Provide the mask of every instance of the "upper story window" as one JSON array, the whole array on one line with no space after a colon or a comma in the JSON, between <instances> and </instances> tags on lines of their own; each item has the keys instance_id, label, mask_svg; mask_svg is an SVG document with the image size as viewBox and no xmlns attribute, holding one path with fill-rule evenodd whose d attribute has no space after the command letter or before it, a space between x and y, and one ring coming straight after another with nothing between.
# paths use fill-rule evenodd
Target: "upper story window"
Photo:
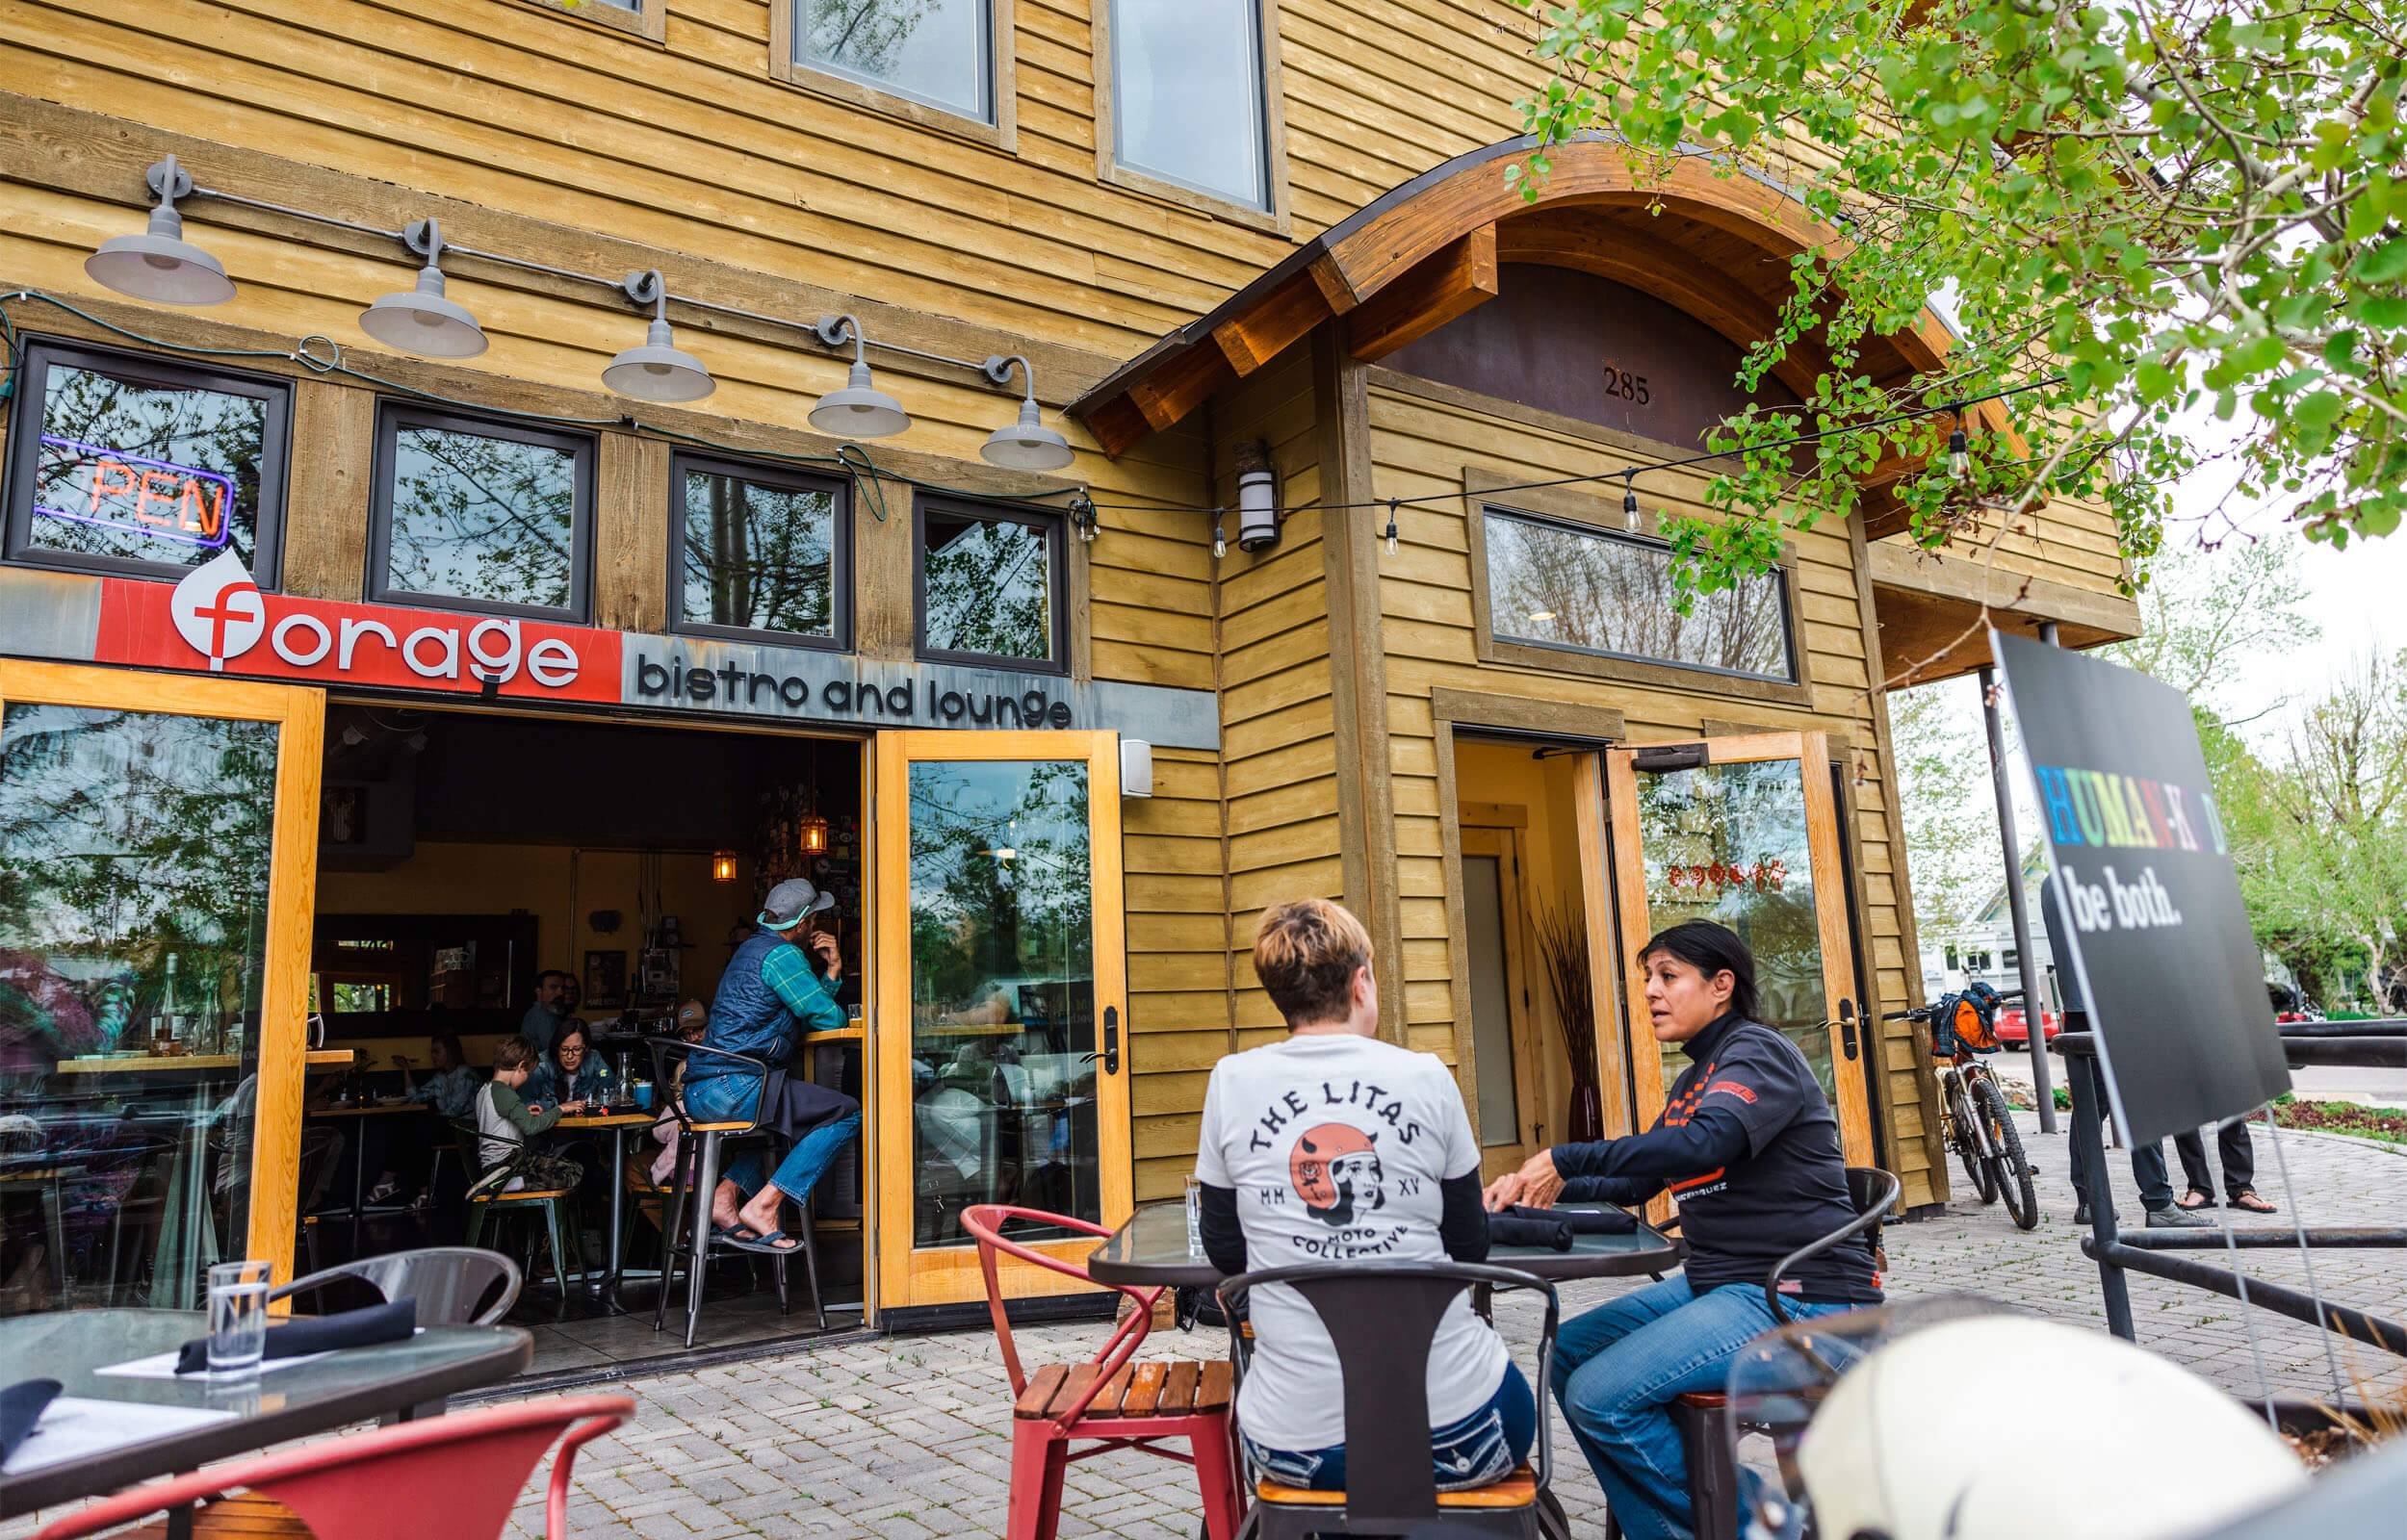
<instances>
[{"instance_id":1,"label":"upper story window","mask_svg":"<svg viewBox=\"0 0 2407 1540\"><path fill-rule=\"evenodd\" d=\"M701 456L681 454L675 457L671 484L677 523L671 585L678 598L675 623L679 630L835 647L849 641L848 503L846 483Z\"/></svg>"},{"instance_id":2,"label":"upper story window","mask_svg":"<svg viewBox=\"0 0 2407 1540\"><path fill-rule=\"evenodd\" d=\"M273 587L286 471L290 388L280 381L194 369L164 359L38 341L23 346L9 449L6 549L9 559L131 576L172 577L230 550L263 587Z\"/></svg>"},{"instance_id":3,"label":"upper story window","mask_svg":"<svg viewBox=\"0 0 2407 1540\"><path fill-rule=\"evenodd\" d=\"M1745 580L1731 590L1696 595L1690 614L1674 610L1670 547L1660 539L1490 506L1483 510L1488 624L1495 639L1593 656L1659 663L1785 684L1796 681L1785 572L1776 571Z\"/></svg>"},{"instance_id":4,"label":"upper story window","mask_svg":"<svg viewBox=\"0 0 2407 1540\"><path fill-rule=\"evenodd\" d=\"M779 16L771 67L778 76L824 88L829 80L864 89L868 105L913 104L977 124L1000 125L998 82L1005 78L1010 0L772 0Z\"/></svg>"},{"instance_id":5,"label":"upper story window","mask_svg":"<svg viewBox=\"0 0 2407 1540\"><path fill-rule=\"evenodd\" d=\"M667 0L527 0L531 4L577 17L582 20L634 34L655 43L664 39Z\"/></svg>"},{"instance_id":6,"label":"upper story window","mask_svg":"<svg viewBox=\"0 0 2407 1540\"><path fill-rule=\"evenodd\" d=\"M1176 197L1181 192L1267 216L1279 211L1276 145L1278 115L1272 77L1276 47L1273 0L1098 0L1099 52L1107 54L1108 90L1100 91L1099 156L1105 178Z\"/></svg>"},{"instance_id":7,"label":"upper story window","mask_svg":"<svg viewBox=\"0 0 2407 1540\"><path fill-rule=\"evenodd\" d=\"M1061 518L1048 513L920 500L918 504L918 627L919 654L937 660L995 663L1050 671L1066 671L1065 544Z\"/></svg>"},{"instance_id":8,"label":"upper story window","mask_svg":"<svg viewBox=\"0 0 2407 1540\"><path fill-rule=\"evenodd\" d=\"M586 607L595 456L593 441L579 435L401 405L387 405L379 422L370 578L371 598L385 602L422 602L547 618L583 619Z\"/></svg>"}]
</instances>

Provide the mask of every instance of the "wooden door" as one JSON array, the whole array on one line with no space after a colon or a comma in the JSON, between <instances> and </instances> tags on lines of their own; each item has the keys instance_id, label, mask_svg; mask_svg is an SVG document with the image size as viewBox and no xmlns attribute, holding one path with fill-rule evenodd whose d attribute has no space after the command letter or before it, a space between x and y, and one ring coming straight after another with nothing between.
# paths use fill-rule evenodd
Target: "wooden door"
<instances>
[{"instance_id":1,"label":"wooden door","mask_svg":"<svg viewBox=\"0 0 2407 1540\"><path fill-rule=\"evenodd\" d=\"M1489 1177L1516 1168L1548 1139L1547 1090L1541 1068L1548 1059L1536 1032L1532 1002L1525 890L1518 837L1514 828L1464 825L1461 832L1466 953L1470 972L1469 988L1483 1173Z\"/></svg>"},{"instance_id":2,"label":"wooden door","mask_svg":"<svg viewBox=\"0 0 2407 1540\"><path fill-rule=\"evenodd\" d=\"M272 1261L277 1279L289 1278L294 1250L304 1076L312 1064L349 1060L348 1050L311 1054L305 1040L324 693L313 687L0 659L0 957L9 961L0 988L20 1000L6 1048L46 1069L43 1094L24 1106L58 1170L87 1173L93 1193L159 1193L155 1224L110 1226L110 1254L91 1253L70 1265L61 1303L197 1307L208 1262L246 1256Z\"/></svg>"},{"instance_id":3,"label":"wooden door","mask_svg":"<svg viewBox=\"0 0 2407 1540\"><path fill-rule=\"evenodd\" d=\"M959 1224L960 1212L974 1203L1004 1203L1117 1226L1132 1209L1132 1172L1118 736L1110 732L881 732L875 741L873 1046L877 1298L886 1309L974 1301L984 1293L974 1246ZM1063 1276L1003 1260L1000 1277L1011 1295L1059 1295L1076 1287ZM1068 1258L1083 1258L1096 1242L1041 1225L1019 1225L1014 1236Z\"/></svg>"},{"instance_id":4,"label":"wooden door","mask_svg":"<svg viewBox=\"0 0 2407 1540\"><path fill-rule=\"evenodd\" d=\"M1849 1165L1871 1165L1874 1147L1862 1057L1874 1041L1857 1014L1846 880L1825 733L1815 732L1747 734L1605 751L1622 933L1621 960L1631 1025L1630 1069L1640 1127L1650 1126L1686 1060L1676 1044L1650 1044L1639 953L1649 935L1687 918L1713 919L1735 930L1755 954L1765 1018L1799 1045L1833 1103Z\"/></svg>"}]
</instances>

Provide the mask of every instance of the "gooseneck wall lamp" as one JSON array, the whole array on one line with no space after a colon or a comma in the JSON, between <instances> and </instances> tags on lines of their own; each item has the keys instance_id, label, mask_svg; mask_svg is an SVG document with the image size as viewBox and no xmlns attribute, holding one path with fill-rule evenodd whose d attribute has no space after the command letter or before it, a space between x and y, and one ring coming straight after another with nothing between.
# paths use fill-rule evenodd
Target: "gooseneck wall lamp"
<instances>
[{"instance_id":1,"label":"gooseneck wall lamp","mask_svg":"<svg viewBox=\"0 0 2407 1540\"><path fill-rule=\"evenodd\" d=\"M426 356L452 358L478 356L486 350L490 343L469 310L446 296L445 278L439 265L443 244L437 220L429 219L410 223L403 235L404 245L426 259L413 289L387 294L375 300L360 316L360 327L373 338L402 350Z\"/></svg>"},{"instance_id":2,"label":"gooseneck wall lamp","mask_svg":"<svg viewBox=\"0 0 2407 1540\"><path fill-rule=\"evenodd\" d=\"M811 424L822 432L851 438L884 438L909 429L912 420L894 398L875 388L866 355L867 342L857 320L848 314L822 318L812 329L822 344L833 348L850 343L855 352L845 385L823 396L808 415Z\"/></svg>"},{"instance_id":3,"label":"gooseneck wall lamp","mask_svg":"<svg viewBox=\"0 0 2407 1540\"><path fill-rule=\"evenodd\" d=\"M833 315L813 321L759 312L671 292L660 269L611 278L449 242L431 218L393 230L200 185L170 156L148 167L147 183L156 199L145 232L109 238L86 262L93 280L134 298L179 304L215 304L232 297L235 288L219 260L185 237L179 201L205 198L398 243L421 263L414 287L382 295L362 311L358 323L370 337L390 347L435 358L467 358L485 352L490 342L471 312L446 293L445 257L460 257L613 291L650 315L643 342L619 352L601 372L607 388L638 399L665 403L694 401L712 394L716 383L702 360L677 346L668 317L669 304L805 333L828 349L849 348L852 356L844 385L822 396L808 415L814 428L848 439L887 438L910 429L913 419L894 397L875 387L867 353L871 347L976 374L997 389L1009 390L1016 368L1022 386L1017 415L985 439L980 456L996 467L1028 472L1061 471L1075 458L1066 437L1043 421L1028 359L1013 353L968 360L871 338L853 315ZM1092 504L1077 523L1082 538L1094 538Z\"/></svg>"},{"instance_id":4,"label":"gooseneck wall lamp","mask_svg":"<svg viewBox=\"0 0 2407 1540\"><path fill-rule=\"evenodd\" d=\"M674 346L673 331L665 316L668 293L663 274L657 269L628 274L620 286L633 303L653 308L644 343L619 352L603 372L603 382L611 390L638 399L666 403L697 400L713 393L716 383L700 360Z\"/></svg>"},{"instance_id":5,"label":"gooseneck wall lamp","mask_svg":"<svg viewBox=\"0 0 2407 1540\"><path fill-rule=\"evenodd\" d=\"M185 238L177 201L196 193L195 183L171 155L148 168L147 184L158 198L143 234L109 238L85 263L86 270L94 280L115 291L138 298L183 305L217 304L232 297L235 288L219 260Z\"/></svg>"}]
</instances>

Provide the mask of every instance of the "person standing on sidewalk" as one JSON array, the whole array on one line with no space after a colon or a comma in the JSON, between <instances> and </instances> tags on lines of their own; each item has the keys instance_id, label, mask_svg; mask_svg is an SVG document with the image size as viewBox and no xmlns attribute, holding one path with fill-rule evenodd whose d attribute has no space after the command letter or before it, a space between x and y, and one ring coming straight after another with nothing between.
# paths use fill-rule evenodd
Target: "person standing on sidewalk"
<instances>
[{"instance_id":1,"label":"person standing on sidewalk","mask_svg":"<svg viewBox=\"0 0 2407 1540\"><path fill-rule=\"evenodd\" d=\"M2226 1206L2259 1214L2274 1214L2278 1208L2255 1192L2253 1143L2247 1119L2239 1117L2225 1124L2218 1134L2217 1145ZM2187 1180L2187 1190L2176 1205L2186 1212L2213 1207L2214 1187L2201 1132L2194 1130L2176 1136L2174 1142Z\"/></svg>"}]
</instances>

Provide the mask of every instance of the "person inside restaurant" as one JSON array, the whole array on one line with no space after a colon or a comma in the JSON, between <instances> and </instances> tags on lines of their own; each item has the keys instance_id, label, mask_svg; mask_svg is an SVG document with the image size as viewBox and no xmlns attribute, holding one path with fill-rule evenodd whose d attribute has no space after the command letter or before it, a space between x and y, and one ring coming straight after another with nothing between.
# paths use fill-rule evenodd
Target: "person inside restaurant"
<instances>
[{"instance_id":1,"label":"person inside restaurant","mask_svg":"<svg viewBox=\"0 0 2407 1540\"><path fill-rule=\"evenodd\" d=\"M443 1118L468 1117L479 1082L473 1068L469 1067L458 1035L447 1032L432 1035L428 1047L429 1073L422 1082L415 1077L413 1066L405 1055L394 1055L392 1061L402 1076L405 1095L409 1100L430 1106Z\"/></svg>"},{"instance_id":2,"label":"person inside restaurant","mask_svg":"<svg viewBox=\"0 0 2407 1540\"><path fill-rule=\"evenodd\" d=\"M479 1089L473 1103L478 1139L478 1167L481 1175L521 1155L520 1146L552 1129L561 1116L558 1107L524 1100L521 1095L538 1065L537 1050L525 1037L514 1035L501 1040L494 1048L492 1079ZM573 1160L531 1150L521 1158L505 1191L574 1189L582 1174Z\"/></svg>"},{"instance_id":3,"label":"person inside restaurant","mask_svg":"<svg viewBox=\"0 0 2407 1540\"><path fill-rule=\"evenodd\" d=\"M780 881L767 894L753 933L738 947L723 973L708 1017L703 1046L747 1056L769 1066L765 1075L709 1053L694 1055L686 1067L683 1091L689 1115L704 1121L753 1119L791 1144L773 1173L758 1150L741 1156L713 1194L714 1221L738 1247L779 1255L800 1245L781 1229L784 1201L806 1202L815 1184L861 1126L858 1101L789 1069L788 1063L809 1034L842 1029L847 1018L836 996L844 971L837 937L811 922L832 909L835 899L804 878Z\"/></svg>"},{"instance_id":4,"label":"person inside restaurant","mask_svg":"<svg viewBox=\"0 0 2407 1540\"><path fill-rule=\"evenodd\" d=\"M1563 1197L1636 1205L1668 1192L1676 1202L1690 1252L1683 1274L1625 1295L1563 1325L1551 1367L1552 1390L1629 1540L1684 1540L1694 1532L1685 1452L1668 1408L1680 1394L1722 1390L1729 1362L1753 1339L1776 1326L1763 1292L1779 1260L1854 1219L1836 1119L1806 1058L1788 1038L1761 1021L1753 956L1733 931L1694 919L1653 936L1640 954L1654 1038L1681 1044L1691 1064L1669 1090L1663 1114L1645 1134L1543 1150L1488 1187L1487 1207L1548 1206ZM1798 1266L1784 1281L1784 1306L1799 1319L1878 1303L1882 1296L1873 1245L1859 1235Z\"/></svg>"},{"instance_id":5,"label":"person inside restaurant","mask_svg":"<svg viewBox=\"0 0 2407 1540\"><path fill-rule=\"evenodd\" d=\"M1266 911L1253 952L1254 970L1290 1030L1286 1039L1219 1060L1205 1091L1197 1162L1205 1254L1225 1275L1317 1259L1402 1263L1485 1260L1489 1240L1479 1182L1480 1148L1455 1078L1438 1058L1376 1040L1379 1001L1367 931L1346 909L1310 898ZM1254 1461L1286 1486L1342 1491L1346 1470L1342 1381L1336 1349L1315 1309L1291 1288L1269 1285L1250 1297L1255 1348L1239 1393L1238 1424ZM1446 1310L1431 1345L1427 1381L1434 1474L1440 1491L1490 1485L1526 1459L1536 1434L1535 1396L1498 1334L1473 1311L1467 1288Z\"/></svg>"},{"instance_id":6,"label":"person inside restaurant","mask_svg":"<svg viewBox=\"0 0 2407 1540\"><path fill-rule=\"evenodd\" d=\"M605 1098L606 1084L603 1061L593 1049L588 1029L582 1021L572 1017L564 1022L543 1062L530 1079L526 1094L529 1100L557 1106L561 1112L573 1114L600 1105Z\"/></svg>"},{"instance_id":7,"label":"person inside restaurant","mask_svg":"<svg viewBox=\"0 0 2407 1540\"><path fill-rule=\"evenodd\" d=\"M532 1002L522 1020L519 1032L541 1055L548 1052L562 1024L570 1018L570 995L575 983L572 975L558 969L547 969L538 974Z\"/></svg>"}]
</instances>

